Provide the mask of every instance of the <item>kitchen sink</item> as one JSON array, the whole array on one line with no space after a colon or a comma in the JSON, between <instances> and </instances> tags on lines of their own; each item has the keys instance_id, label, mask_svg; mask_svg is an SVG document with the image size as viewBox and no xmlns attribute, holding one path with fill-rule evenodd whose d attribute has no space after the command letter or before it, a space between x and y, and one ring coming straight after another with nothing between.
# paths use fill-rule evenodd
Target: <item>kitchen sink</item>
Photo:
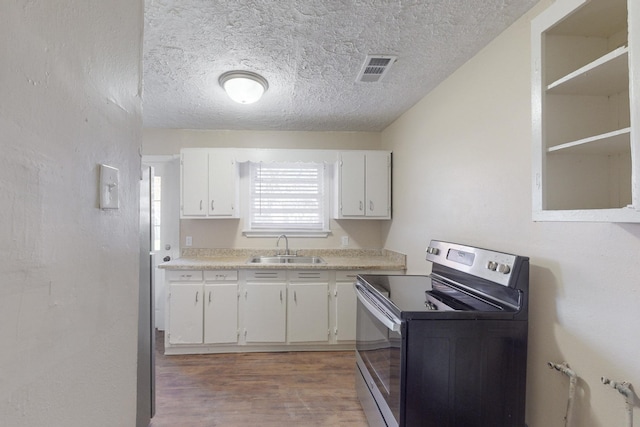
<instances>
[{"instance_id":1,"label":"kitchen sink","mask_svg":"<svg viewBox=\"0 0 640 427\"><path fill-rule=\"evenodd\" d=\"M276 256L259 256L251 257L246 263L253 264L324 264L326 263L321 257L311 256L281 255Z\"/></svg>"}]
</instances>

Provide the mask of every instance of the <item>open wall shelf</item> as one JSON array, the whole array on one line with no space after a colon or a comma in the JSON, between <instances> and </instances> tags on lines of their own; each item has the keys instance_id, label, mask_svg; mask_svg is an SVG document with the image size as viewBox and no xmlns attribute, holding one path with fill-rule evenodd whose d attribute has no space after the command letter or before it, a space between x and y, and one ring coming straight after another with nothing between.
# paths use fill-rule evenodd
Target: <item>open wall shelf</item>
<instances>
[{"instance_id":1,"label":"open wall shelf","mask_svg":"<svg viewBox=\"0 0 640 427\"><path fill-rule=\"evenodd\" d=\"M640 122L638 99L640 94L640 26L640 6L638 0L558 0L532 22L532 116L534 150L533 171L533 219L539 221L589 221L640 222L640 146L637 135Z\"/></svg>"}]
</instances>

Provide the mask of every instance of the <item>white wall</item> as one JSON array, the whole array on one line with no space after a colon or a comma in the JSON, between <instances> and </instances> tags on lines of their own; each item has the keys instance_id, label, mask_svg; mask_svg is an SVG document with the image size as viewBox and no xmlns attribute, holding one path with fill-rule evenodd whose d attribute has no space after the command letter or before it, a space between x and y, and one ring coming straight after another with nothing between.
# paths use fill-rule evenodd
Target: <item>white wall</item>
<instances>
[{"instance_id":1,"label":"white wall","mask_svg":"<svg viewBox=\"0 0 640 427\"><path fill-rule=\"evenodd\" d=\"M323 132L301 131L253 131L219 130L158 129L145 128L143 135L143 154L148 155L165 155L178 154L181 148L214 147L261 148L332 149L380 149L381 137L379 132Z\"/></svg>"},{"instance_id":2,"label":"white wall","mask_svg":"<svg viewBox=\"0 0 640 427\"><path fill-rule=\"evenodd\" d=\"M138 278L139 149L141 140L140 64L143 21L143 1L62 0L37 2L18 0L1 2L0 13L0 263L0 425L16 427L49 426L131 426L135 424ZM120 210L107 212L98 209L98 166L101 162L120 168Z\"/></svg>"},{"instance_id":3,"label":"white wall","mask_svg":"<svg viewBox=\"0 0 640 427\"><path fill-rule=\"evenodd\" d=\"M544 0L382 133L383 146L394 152L393 191L394 220L383 228L387 234L384 246L407 254L408 273L424 273L429 269L423 255L428 242L432 238L456 241L530 256L531 266L527 420L529 427L563 427L568 387L567 378L545 366L547 361L567 361L580 377L573 425L583 427L625 426L624 398L615 391L599 382L602 375L618 381L627 380L640 387L640 224L576 223L534 223L531 219L531 166L532 162L530 104L530 20L552 2ZM640 410L635 409L636 420L640 415Z\"/></svg>"},{"instance_id":4,"label":"white wall","mask_svg":"<svg viewBox=\"0 0 640 427\"><path fill-rule=\"evenodd\" d=\"M329 150L352 149L380 149L381 137L379 132L315 132L293 131L230 131L157 129L145 129L143 135L143 149L145 155L177 155L181 148L202 147L266 148L275 149L325 149ZM193 248L275 248L275 238L248 238L242 235L243 219L214 219L180 220L180 243L184 246L186 236L193 236ZM298 249L341 248L341 236L349 236L349 248L382 248L382 236L381 227L385 221L371 220L330 220L331 235L325 238L290 238L290 248Z\"/></svg>"}]
</instances>

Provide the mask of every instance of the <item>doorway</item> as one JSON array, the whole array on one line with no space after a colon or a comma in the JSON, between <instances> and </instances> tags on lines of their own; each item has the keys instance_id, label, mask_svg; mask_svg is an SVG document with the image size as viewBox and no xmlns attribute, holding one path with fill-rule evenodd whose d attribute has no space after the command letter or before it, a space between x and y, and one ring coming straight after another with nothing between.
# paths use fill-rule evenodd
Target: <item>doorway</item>
<instances>
[{"instance_id":1,"label":"doorway","mask_svg":"<svg viewBox=\"0 0 640 427\"><path fill-rule=\"evenodd\" d=\"M152 166L154 171L152 198L152 251L154 255L152 269L155 297L153 303L154 308L155 328L161 331L165 331L165 315L166 295L164 287L164 270L157 266L169 259L179 258L180 254L179 235L179 188L180 178L179 157L171 154L166 156L142 156L143 165Z\"/></svg>"},{"instance_id":2,"label":"doorway","mask_svg":"<svg viewBox=\"0 0 640 427\"><path fill-rule=\"evenodd\" d=\"M161 263L180 256L180 157L172 156L142 156L142 164L154 167L154 176L152 202L152 244L153 262L152 269L155 297L153 302L155 318L155 327L161 331L165 330L164 318L165 314L166 296L164 286L164 270L158 267Z\"/></svg>"}]
</instances>

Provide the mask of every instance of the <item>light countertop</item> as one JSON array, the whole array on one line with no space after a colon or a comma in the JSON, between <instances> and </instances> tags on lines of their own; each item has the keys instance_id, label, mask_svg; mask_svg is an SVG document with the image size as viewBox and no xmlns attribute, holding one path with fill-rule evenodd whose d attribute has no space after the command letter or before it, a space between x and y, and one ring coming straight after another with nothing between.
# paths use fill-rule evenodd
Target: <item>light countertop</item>
<instances>
[{"instance_id":1,"label":"light countertop","mask_svg":"<svg viewBox=\"0 0 640 427\"><path fill-rule=\"evenodd\" d=\"M161 264L159 268L174 270L224 270L255 269L319 270L369 270L392 271L406 270L406 255L385 249L330 249L298 250L297 254L303 256L318 256L324 259L325 264L308 264L304 263L290 264L265 264L247 263L252 256L269 256L276 255L276 251L260 249L183 249L181 257Z\"/></svg>"}]
</instances>

